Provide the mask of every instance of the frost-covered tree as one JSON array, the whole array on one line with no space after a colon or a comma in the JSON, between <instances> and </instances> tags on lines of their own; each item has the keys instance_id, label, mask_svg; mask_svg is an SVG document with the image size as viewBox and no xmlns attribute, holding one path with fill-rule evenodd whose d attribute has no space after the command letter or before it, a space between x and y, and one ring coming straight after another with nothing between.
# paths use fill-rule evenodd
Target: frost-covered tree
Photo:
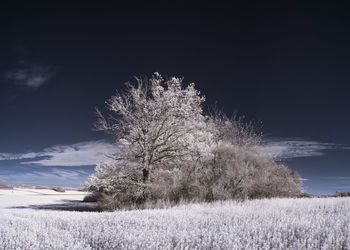
<instances>
[{"instance_id":1,"label":"frost-covered tree","mask_svg":"<svg viewBox=\"0 0 350 250\"><path fill-rule=\"evenodd\" d=\"M205 197L210 200L215 199L244 198L281 197L294 197L299 195L301 191L301 184L300 177L296 171L292 171L283 165L278 164L270 157L261 153L261 135L257 133L251 122L244 122L243 118L237 117L235 114L232 118L228 118L223 112L218 111L214 111L208 122L212 124L215 141L212 148L212 153L213 157L206 161L205 167L201 169L202 173L199 174L202 185L206 187L206 191Z\"/></svg>"},{"instance_id":2,"label":"frost-covered tree","mask_svg":"<svg viewBox=\"0 0 350 250\"><path fill-rule=\"evenodd\" d=\"M156 73L149 79L141 79L137 78L137 85L127 84L128 89L125 93L114 95L107 102L107 107L115 115L108 120L97 110L99 118L96 125L97 129L111 133L116 139L119 146L119 150L114 157L117 160L136 162L141 169L144 182L149 182L153 171L160 168L173 168L184 164L184 162L195 161L210 154L210 148L212 136L206 125L206 118L203 114L202 109L202 102L205 100L195 88L193 83L184 88L181 78L173 77L165 81L160 74Z\"/></svg>"},{"instance_id":3,"label":"frost-covered tree","mask_svg":"<svg viewBox=\"0 0 350 250\"><path fill-rule=\"evenodd\" d=\"M128 83L126 91L112 96L106 103L111 115L107 118L97 109L98 120L95 127L113 135L118 145L118 149L111 157L113 162L102 162L97 165L95 174L89 177L87 185L90 190L97 194L104 207L111 209L160 200L177 202L181 200L205 200L284 196L296 196L300 191L300 177L285 167L274 162L272 158L262 154L259 150L261 136L256 133L253 126L249 123L245 123L239 118L235 117L231 119L221 112L215 112L207 117L203 112L202 105L205 99L196 88L194 84L184 85L183 79L174 77L165 80L160 74L156 73L149 79L136 79L136 85Z\"/></svg>"},{"instance_id":4,"label":"frost-covered tree","mask_svg":"<svg viewBox=\"0 0 350 250\"><path fill-rule=\"evenodd\" d=\"M222 111L215 108L211 110L209 122L211 124L212 132L214 136L216 144L224 142L240 147L247 148L254 148L260 145L261 141L261 135L257 133L256 129L253 123L244 121L244 118L237 115L235 112L230 119L223 111Z\"/></svg>"}]
</instances>

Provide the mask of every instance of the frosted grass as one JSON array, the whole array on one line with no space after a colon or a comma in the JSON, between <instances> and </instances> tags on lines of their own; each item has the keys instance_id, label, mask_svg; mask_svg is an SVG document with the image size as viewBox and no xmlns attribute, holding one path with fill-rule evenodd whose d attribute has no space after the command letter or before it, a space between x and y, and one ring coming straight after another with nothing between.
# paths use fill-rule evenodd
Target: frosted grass
<instances>
[{"instance_id":1,"label":"frosted grass","mask_svg":"<svg viewBox=\"0 0 350 250\"><path fill-rule=\"evenodd\" d=\"M240 202L228 201L209 204L200 204L184 205L167 209L142 210L95 213L91 212L76 212L18 209L0 209L0 249L7 249L350 249L350 198L304 198L302 199L269 199Z\"/></svg>"}]
</instances>

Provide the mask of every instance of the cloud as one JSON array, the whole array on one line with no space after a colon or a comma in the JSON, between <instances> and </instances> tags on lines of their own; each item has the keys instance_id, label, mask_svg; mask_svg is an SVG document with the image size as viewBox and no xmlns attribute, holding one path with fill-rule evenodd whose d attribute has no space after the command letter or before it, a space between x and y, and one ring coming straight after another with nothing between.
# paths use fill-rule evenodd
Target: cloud
<instances>
[{"instance_id":1,"label":"cloud","mask_svg":"<svg viewBox=\"0 0 350 250\"><path fill-rule=\"evenodd\" d=\"M33 158L40 157L40 154L38 153L31 152L29 153L19 153L21 154L15 153L0 153L0 160L15 160L28 159Z\"/></svg>"},{"instance_id":2,"label":"cloud","mask_svg":"<svg viewBox=\"0 0 350 250\"><path fill-rule=\"evenodd\" d=\"M68 179L73 180L80 180L82 175L83 176L87 176L91 173L85 171L79 170L68 170L62 169L54 168L47 171L33 171L28 173L24 173L21 175L29 177L28 178L28 179L32 179L32 177L47 179L52 179L61 180L59 179L66 180Z\"/></svg>"},{"instance_id":3,"label":"cloud","mask_svg":"<svg viewBox=\"0 0 350 250\"><path fill-rule=\"evenodd\" d=\"M54 72L54 68L50 66L34 65L21 65L21 67L18 67L11 70L5 73L4 78L12 82L19 85L23 85L32 88L37 88L47 83L52 76Z\"/></svg>"},{"instance_id":4,"label":"cloud","mask_svg":"<svg viewBox=\"0 0 350 250\"><path fill-rule=\"evenodd\" d=\"M321 156L325 154L325 150L336 149L348 149L344 145L332 143L326 143L314 141L305 140L301 139L273 139L265 142L261 147L262 152L278 160L292 158L302 157Z\"/></svg>"},{"instance_id":5,"label":"cloud","mask_svg":"<svg viewBox=\"0 0 350 250\"><path fill-rule=\"evenodd\" d=\"M350 176L328 176L330 177L326 177L326 179L339 180L341 180L350 181Z\"/></svg>"},{"instance_id":6,"label":"cloud","mask_svg":"<svg viewBox=\"0 0 350 250\"><path fill-rule=\"evenodd\" d=\"M340 189L345 189L346 191L350 190L350 185L343 185L339 186L335 186L335 188Z\"/></svg>"},{"instance_id":7,"label":"cloud","mask_svg":"<svg viewBox=\"0 0 350 250\"><path fill-rule=\"evenodd\" d=\"M117 146L113 144L101 140L99 141L92 141L82 142L70 145L58 145L51 147L47 148L40 152L20 153L0 153L0 160L26 160L21 162L21 164L25 164L45 166L79 166L96 165L100 161L106 159L106 154L111 154L117 151Z\"/></svg>"},{"instance_id":8,"label":"cloud","mask_svg":"<svg viewBox=\"0 0 350 250\"><path fill-rule=\"evenodd\" d=\"M4 179L9 183L16 183L34 185L64 186L80 186L93 172L93 168L81 167L76 167L72 169L64 169L56 167L51 168L49 167L43 167L37 170L30 169L24 172L18 171L14 173L6 174L0 174L0 179Z\"/></svg>"},{"instance_id":9,"label":"cloud","mask_svg":"<svg viewBox=\"0 0 350 250\"><path fill-rule=\"evenodd\" d=\"M117 145L109 143L103 140L91 141L82 142L70 145L58 145L47 148L39 152L15 153L0 153L0 160L21 160L21 164L45 166L80 166L95 165L102 160L106 160L106 155L114 153L117 151ZM287 159L301 157L321 156L326 153L325 150L336 149L348 149L348 147L340 144L319 142L299 139L278 139L274 138L267 141L260 147L261 151L277 160Z\"/></svg>"}]
</instances>

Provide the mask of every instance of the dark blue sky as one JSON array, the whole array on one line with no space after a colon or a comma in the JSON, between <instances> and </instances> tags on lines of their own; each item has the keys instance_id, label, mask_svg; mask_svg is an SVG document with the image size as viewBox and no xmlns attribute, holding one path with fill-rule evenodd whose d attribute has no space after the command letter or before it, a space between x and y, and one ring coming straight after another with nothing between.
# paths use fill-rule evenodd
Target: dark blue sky
<instances>
[{"instance_id":1,"label":"dark blue sky","mask_svg":"<svg viewBox=\"0 0 350 250\"><path fill-rule=\"evenodd\" d=\"M52 3L18 3L1 7L0 14L1 39L0 44L0 160L0 178L13 182L19 182L61 185L78 185L92 172L94 159L78 161L71 166L67 163L77 157L74 152L81 157L92 152L86 148L111 149L104 134L92 131L95 106L102 108L106 99L123 88L123 84L134 76L149 75L156 71L164 75L184 76L186 82L195 82L197 87L207 98L207 105L216 104L230 114L236 110L250 120L263 123L262 130L268 139L274 141L273 149L284 150L281 157L286 164L299 171L305 180L303 185L307 191L315 193L331 193L337 190L350 189L350 159L347 147L350 143L349 91L350 41L348 6L337 4L333 1L303 2L299 4L252 2L244 4L207 2L189 3L183 0L175 3L140 3L107 5L94 3L75 4ZM297 140L304 151L295 153L295 143L285 143ZM292 152L286 157L286 150Z\"/></svg>"}]
</instances>

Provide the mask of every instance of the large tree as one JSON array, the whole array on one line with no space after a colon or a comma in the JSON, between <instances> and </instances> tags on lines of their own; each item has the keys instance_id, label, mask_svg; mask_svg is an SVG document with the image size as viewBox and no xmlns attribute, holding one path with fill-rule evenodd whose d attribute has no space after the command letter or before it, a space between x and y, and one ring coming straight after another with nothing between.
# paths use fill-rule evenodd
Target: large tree
<instances>
[{"instance_id":1,"label":"large tree","mask_svg":"<svg viewBox=\"0 0 350 250\"><path fill-rule=\"evenodd\" d=\"M204 98L195 88L194 84L183 86L183 79L174 77L165 80L157 72L149 79L142 79L136 78L137 83L133 85L128 82L126 92L114 94L106 103L111 115L107 118L97 109L98 118L96 128L114 135L119 148L111 157L113 162L102 162L97 165L95 174L89 177L88 188L100 197L100 201L106 209L115 209L121 207L131 207L138 203L142 205L149 201L155 202L159 200L177 202L181 200L208 200L238 198L247 198L285 196L297 196L300 192L300 178L297 173L292 172L284 166L278 164L271 158L261 153L260 149L261 136L256 133L252 125L245 123L239 118L230 119L221 112L215 112L209 116L204 116L202 106Z\"/></svg>"},{"instance_id":2,"label":"large tree","mask_svg":"<svg viewBox=\"0 0 350 250\"><path fill-rule=\"evenodd\" d=\"M112 96L107 102L108 109L114 114L107 120L98 109L97 112L99 118L96 125L97 129L111 133L116 139L119 146L119 151L113 156L117 160L137 163L143 174L143 179L145 183L150 181L153 170L161 168L165 169L172 168L182 165L187 161L194 161L210 155L210 149L212 134L206 123L206 117L203 115L202 106L204 99L196 89L193 83L184 88L182 82L183 79L174 77L164 80L160 74L156 73L149 79L141 79L137 78L137 84L135 85L128 83L126 92Z\"/></svg>"}]
</instances>

